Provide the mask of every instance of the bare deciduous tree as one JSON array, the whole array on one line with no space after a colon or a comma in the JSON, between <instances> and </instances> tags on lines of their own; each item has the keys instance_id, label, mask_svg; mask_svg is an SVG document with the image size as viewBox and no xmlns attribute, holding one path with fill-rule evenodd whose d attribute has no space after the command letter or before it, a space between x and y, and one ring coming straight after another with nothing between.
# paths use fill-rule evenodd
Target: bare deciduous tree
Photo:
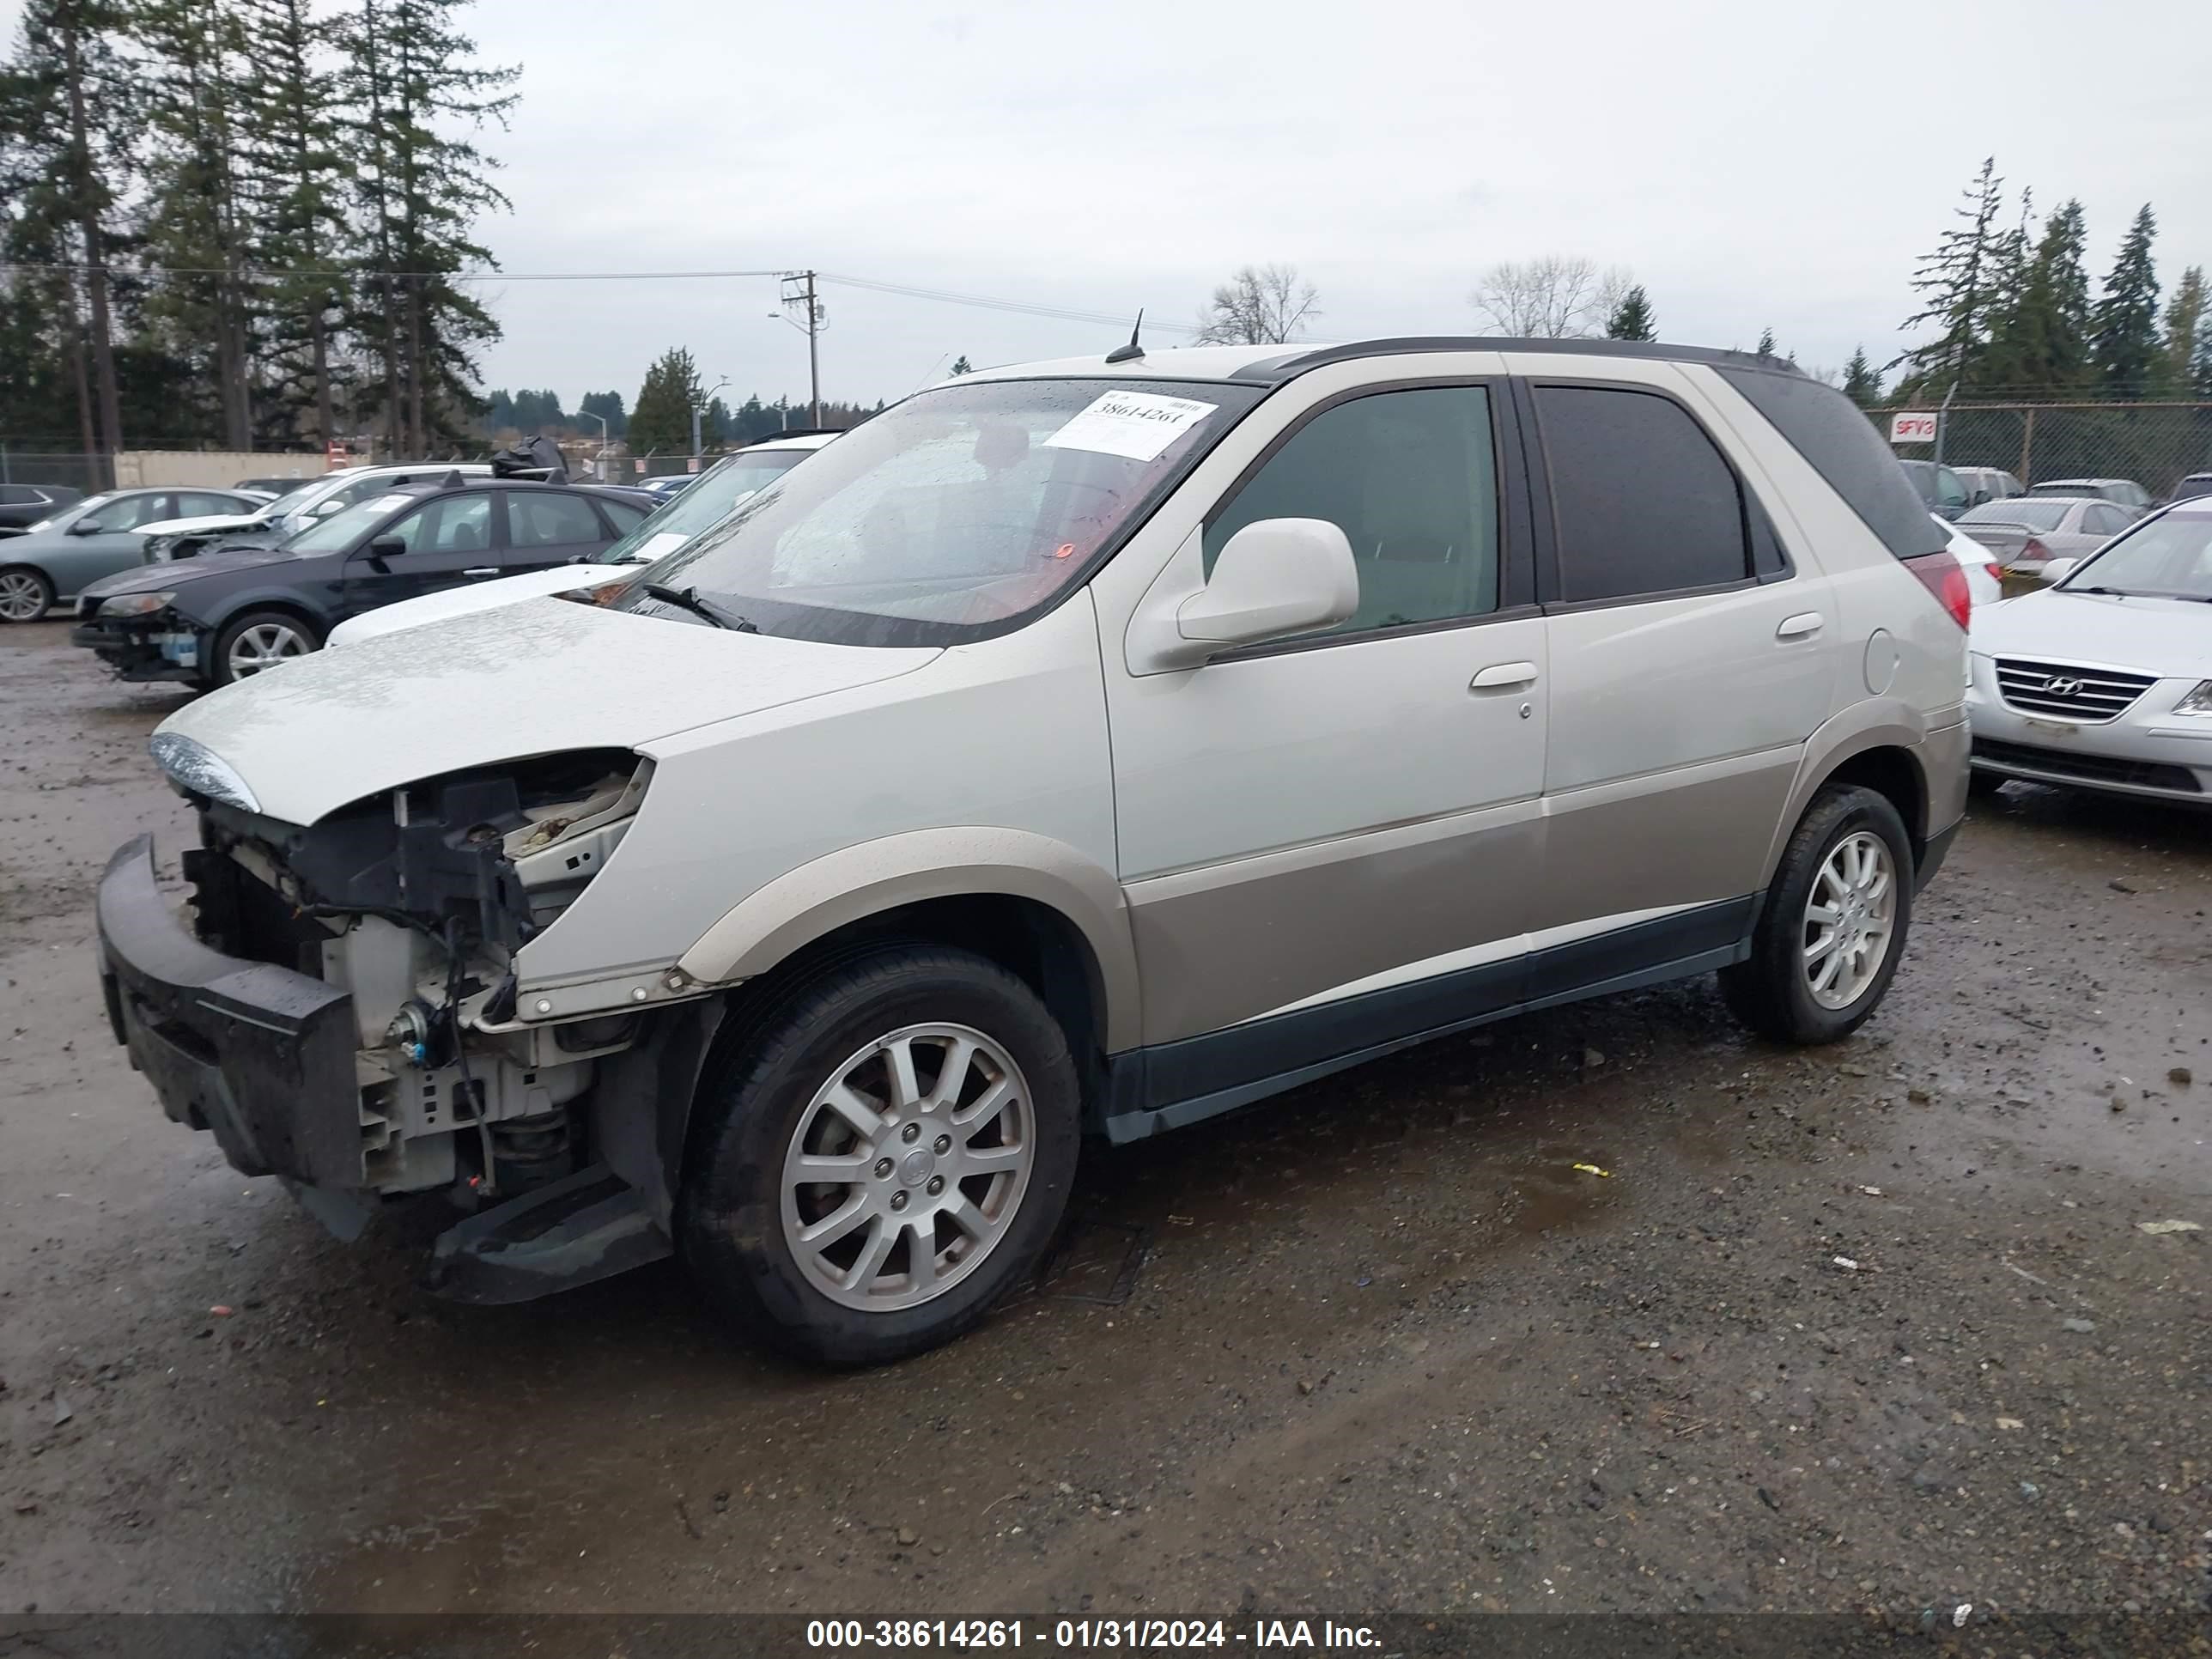
<instances>
[{"instance_id":1,"label":"bare deciduous tree","mask_svg":"<svg viewBox=\"0 0 2212 1659\"><path fill-rule=\"evenodd\" d=\"M1304 323L1319 316L1316 289L1291 264L1272 264L1242 267L1229 282L1217 287L1208 305L1200 313L1197 343L1213 344L1284 343L1297 338Z\"/></svg>"},{"instance_id":2,"label":"bare deciduous tree","mask_svg":"<svg viewBox=\"0 0 2212 1659\"><path fill-rule=\"evenodd\" d=\"M1574 338L1596 336L1633 283L1630 273L1618 266L1601 270L1593 261L1580 256L1547 255L1526 261L1500 263L1486 272L1469 301L1503 335L1531 338Z\"/></svg>"}]
</instances>

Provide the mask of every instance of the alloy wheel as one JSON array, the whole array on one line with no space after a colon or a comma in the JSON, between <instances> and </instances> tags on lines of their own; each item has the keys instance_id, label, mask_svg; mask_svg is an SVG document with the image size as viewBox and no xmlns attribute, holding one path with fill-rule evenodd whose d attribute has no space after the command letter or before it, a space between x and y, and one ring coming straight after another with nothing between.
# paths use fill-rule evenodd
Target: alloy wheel
<instances>
[{"instance_id":1,"label":"alloy wheel","mask_svg":"<svg viewBox=\"0 0 2212 1659\"><path fill-rule=\"evenodd\" d=\"M36 620L44 613L47 605L46 592L40 578L28 571L15 570L0 573L0 618L11 622L27 622Z\"/></svg>"},{"instance_id":2,"label":"alloy wheel","mask_svg":"<svg viewBox=\"0 0 2212 1659\"><path fill-rule=\"evenodd\" d=\"M260 623L241 631L231 642L226 662L232 679L242 678L264 671L283 661L307 654L310 648L305 637L295 629L278 622Z\"/></svg>"},{"instance_id":3,"label":"alloy wheel","mask_svg":"<svg viewBox=\"0 0 2212 1659\"><path fill-rule=\"evenodd\" d=\"M1832 1011L1850 1006L1876 979L1889 952L1895 929L1897 876L1889 848L1880 835L1860 830L1841 839L1829 852L1814 881L1804 911L1802 968L1814 1001Z\"/></svg>"},{"instance_id":4,"label":"alloy wheel","mask_svg":"<svg viewBox=\"0 0 2212 1659\"><path fill-rule=\"evenodd\" d=\"M800 1115L784 1158L780 1198L784 1240L799 1268L815 1289L846 1308L889 1312L915 1306L944 1294L971 1273L1008 1233L1036 1163L1036 1123L1025 1079L1006 1048L978 1030L954 1024L928 1024L893 1030L850 1056L830 1075Z\"/></svg>"}]
</instances>

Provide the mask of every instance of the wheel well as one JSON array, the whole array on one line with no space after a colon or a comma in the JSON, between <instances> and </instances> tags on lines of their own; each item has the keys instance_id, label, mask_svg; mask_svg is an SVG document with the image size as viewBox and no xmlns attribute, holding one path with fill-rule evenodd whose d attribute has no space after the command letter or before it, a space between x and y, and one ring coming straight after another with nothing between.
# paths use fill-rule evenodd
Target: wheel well
<instances>
[{"instance_id":1,"label":"wheel well","mask_svg":"<svg viewBox=\"0 0 2212 1659\"><path fill-rule=\"evenodd\" d=\"M307 609L294 601L271 599L249 601L238 606L214 625L210 631L218 636L245 617L257 613L270 613L287 617L312 629L319 640L325 631L325 623Z\"/></svg>"},{"instance_id":2,"label":"wheel well","mask_svg":"<svg viewBox=\"0 0 2212 1659\"><path fill-rule=\"evenodd\" d=\"M1907 830L1917 865L1925 854L1926 793L1919 767L1906 750L1893 746L1881 746L1855 753L1838 764L1825 781L1829 784L1848 784L1868 787L1887 798L1896 809Z\"/></svg>"},{"instance_id":3,"label":"wheel well","mask_svg":"<svg viewBox=\"0 0 2212 1659\"><path fill-rule=\"evenodd\" d=\"M926 940L972 951L1000 964L1030 986L1063 1027L1079 1063L1099 1050L1104 984L1098 965L1079 929L1061 913L1038 901L1008 894L974 894L919 901L848 923L805 946L767 976L773 979L826 954L842 954L878 939Z\"/></svg>"}]
</instances>

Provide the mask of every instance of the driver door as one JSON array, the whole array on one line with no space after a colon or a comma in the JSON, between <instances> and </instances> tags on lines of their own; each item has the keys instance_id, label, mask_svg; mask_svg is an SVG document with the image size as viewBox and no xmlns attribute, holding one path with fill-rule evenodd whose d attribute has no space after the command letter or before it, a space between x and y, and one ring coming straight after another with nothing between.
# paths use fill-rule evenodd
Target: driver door
<instances>
[{"instance_id":1,"label":"driver door","mask_svg":"<svg viewBox=\"0 0 2212 1659\"><path fill-rule=\"evenodd\" d=\"M493 492L482 490L438 497L379 530L348 557L341 600L342 618L406 599L501 575ZM374 554L371 548L395 540L404 544L400 550Z\"/></svg>"}]
</instances>

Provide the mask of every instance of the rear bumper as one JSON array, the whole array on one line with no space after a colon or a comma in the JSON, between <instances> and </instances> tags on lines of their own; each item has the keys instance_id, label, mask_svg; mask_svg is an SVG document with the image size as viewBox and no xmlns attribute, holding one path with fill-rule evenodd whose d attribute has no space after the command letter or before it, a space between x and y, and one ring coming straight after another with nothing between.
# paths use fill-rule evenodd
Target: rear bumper
<instances>
[{"instance_id":1,"label":"rear bumper","mask_svg":"<svg viewBox=\"0 0 2212 1659\"><path fill-rule=\"evenodd\" d=\"M277 965L227 957L188 932L156 884L150 837L141 836L117 850L100 881L96 901L99 970L111 1025L135 1067L147 1076L171 1120L212 1132L231 1164L246 1176L278 1175L310 1186L343 1189L361 1186L359 1108L355 1073L356 1030L350 997L320 981Z\"/></svg>"}]
</instances>

